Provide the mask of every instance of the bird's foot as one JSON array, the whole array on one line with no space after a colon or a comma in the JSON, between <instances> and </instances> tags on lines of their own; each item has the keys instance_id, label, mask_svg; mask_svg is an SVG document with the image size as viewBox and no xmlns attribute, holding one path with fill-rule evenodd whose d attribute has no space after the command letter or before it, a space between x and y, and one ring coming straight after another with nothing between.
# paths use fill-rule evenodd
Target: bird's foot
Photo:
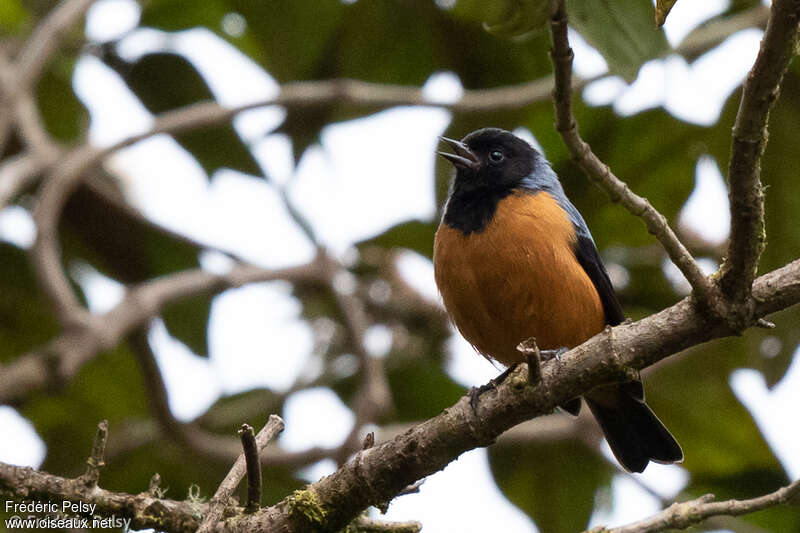
<instances>
[{"instance_id":1,"label":"bird's foot","mask_svg":"<svg viewBox=\"0 0 800 533\"><path fill-rule=\"evenodd\" d=\"M540 351L542 361L547 361L555 358L558 362L561 362L562 355L566 353L569 349L565 347L562 347L557 349L549 349Z\"/></svg>"},{"instance_id":2,"label":"bird's foot","mask_svg":"<svg viewBox=\"0 0 800 533\"><path fill-rule=\"evenodd\" d=\"M483 393L494 389L505 381L505 380L517 367L519 363L514 363L495 378L492 379L487 383L478 387L473 387L469 392L470 400L470 404L473 410L476 411L479 398Z\"/></svg>"}]
</instances>

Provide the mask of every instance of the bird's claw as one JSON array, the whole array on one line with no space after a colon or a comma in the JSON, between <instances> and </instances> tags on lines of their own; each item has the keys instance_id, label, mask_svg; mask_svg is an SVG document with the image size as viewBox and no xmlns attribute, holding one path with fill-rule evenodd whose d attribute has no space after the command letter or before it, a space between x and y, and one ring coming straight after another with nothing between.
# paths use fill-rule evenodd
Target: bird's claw
<instances>
[{"instance_id":1,"label":"bird's claw","mask_svg":"<svg viewBox=\"0 0 800 533\"><path fill-rule=\"evenodd\" d=\"M540 351L542 361L547 361L553 359L560 363L563 355L569 350L565 346L557 349L549 349Z\"/></svg>"},{"instance_id":2,"label":"bird's claw","mask_svg":"<svg viewBox=\"0 0 800 533\"><path fill-rule=\"evenodd\" d=\"M469 392L470 401L470 405L475 412L477 409L477 405L480 395L487 391L492 390L504 382L507 377L517 368L518 363L514 363L495 378L492 379L487 383L478 387L471 388Z\"/></svg>"}]
</instances>

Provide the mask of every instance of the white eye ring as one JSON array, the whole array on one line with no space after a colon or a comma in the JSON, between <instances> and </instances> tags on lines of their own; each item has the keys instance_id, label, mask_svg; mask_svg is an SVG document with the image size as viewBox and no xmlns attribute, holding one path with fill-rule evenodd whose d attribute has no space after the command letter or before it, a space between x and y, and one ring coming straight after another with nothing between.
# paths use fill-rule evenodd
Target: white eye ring
<instances>
[{"instance_id":1,"label":"white eye ring","mask_svg":"<svg viewBox=\"0 0 800 533\"><path fill-rule=\"evenodd\" d=\"M494 162L499 162L503 160L504 156L502 152L498 150L492 150L489 155L490 159Z\"/></svg>"}]
</instances>

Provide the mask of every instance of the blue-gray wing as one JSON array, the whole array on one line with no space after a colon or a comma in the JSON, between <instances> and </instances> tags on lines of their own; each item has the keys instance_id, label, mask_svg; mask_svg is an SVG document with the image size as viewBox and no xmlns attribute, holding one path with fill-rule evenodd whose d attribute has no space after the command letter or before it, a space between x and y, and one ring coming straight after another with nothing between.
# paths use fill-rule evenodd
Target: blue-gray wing
<instances>
[{"instance_id":1,"label":"blue-gray wing","mask_svg":"<svg viewBox=\"0 0 800 533\"><path fill-rule=\"evenodd\" d=\"M566 197L562 196L561 203L573 224L577 238L574 249L576 257L594 285L601 299L606 320L609 325L614 326L624 321L625 316L613 286L594 242L586 224L581 215Z\"/></svg>"}]
</instances>

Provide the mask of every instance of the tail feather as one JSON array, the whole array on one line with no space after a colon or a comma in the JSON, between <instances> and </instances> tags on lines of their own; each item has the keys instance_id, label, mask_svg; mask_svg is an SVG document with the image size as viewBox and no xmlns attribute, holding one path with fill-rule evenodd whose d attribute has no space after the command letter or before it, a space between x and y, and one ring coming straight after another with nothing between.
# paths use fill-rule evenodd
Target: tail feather
<instances>
[{"instance_id":1,"label":"tail feather","mask_svg":"<svg viewBox=\"0 0 800 533\"><path fill-rule=\"evenodd\" d=\"M616 458L625 469L632 472L642 472L650 461L668 464L682 461L683 454L679 444L644 401L640 382L635 382L637 386L627 384L606 386L594 390L586 396L587 404L600 426Z\"/></svg>"}]
</instances>

